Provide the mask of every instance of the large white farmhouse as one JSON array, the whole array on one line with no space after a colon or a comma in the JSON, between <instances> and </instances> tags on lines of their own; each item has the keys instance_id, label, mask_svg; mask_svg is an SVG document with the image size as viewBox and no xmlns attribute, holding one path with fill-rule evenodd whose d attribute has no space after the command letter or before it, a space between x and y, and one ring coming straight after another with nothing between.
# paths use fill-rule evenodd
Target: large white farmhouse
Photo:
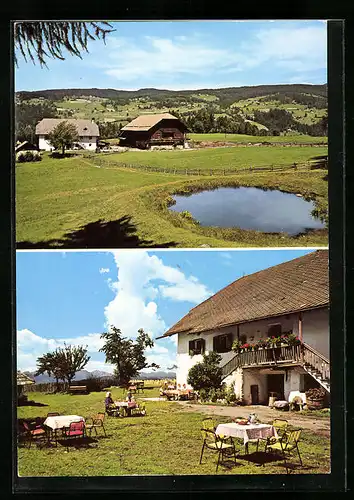
<instances>
[{"instance_id":1,"label":"large white farmhouse","mask_svg":"<svg viewBox=\"0 0 354 500\"><path fill-rule=\"evenodd\" d=\"M328 308L329 301L328 250L317 250L304 256L240 278L194 308L160 338L178 335L177 352L177 384L187 384L188 371L196 363L202 361L202 354L215 351L222 355L221 365L225 384L234 382L235 392L246 404L267 404L270 396L274 393L278 398L287 400L291 391L305 392L308 388L323 386L330 393L329 330ZM298 336L298 344L278 347L273 349L259 348L236 353L231 349L233 341L237 339L244 343L257 341L269 337L277 337L290 332Z\"/></svg>"},{"instance_id":2,"label":"large white farmhouse","mask_svg":"<svg viewBox=\"0 0 354 500\"><path fill-rule=\"evenodd\" d=\"M50 132L61 122L65 121L75 125L79 136L78 146L84 149L91 150L96 150L97 146L97 141L99 137L99 129L97 124L89 120L81 119L64 119L44 118L36 125L36 134L38 137L38 145L40 150L50 151L54 148L49 143L47 139Z\"/></svg>"}]
</instances>

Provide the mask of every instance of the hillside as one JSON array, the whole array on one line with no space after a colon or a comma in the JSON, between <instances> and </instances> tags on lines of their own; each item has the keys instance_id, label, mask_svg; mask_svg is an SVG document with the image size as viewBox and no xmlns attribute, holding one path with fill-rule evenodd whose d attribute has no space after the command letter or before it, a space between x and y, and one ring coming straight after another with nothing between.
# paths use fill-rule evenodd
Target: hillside
<instances>
[{"instance_id":1,"label":"hillside","mask_svg":"<svg viewBox=\"0 0 354 500\"><path fill-rule=\"evenodd\" d=\"M184 90L178 91L154 89L143 89L132 91L109 89L57 89L33 91L22 91L16 93L18 129L27 130L26 125L35 125L22 120L22 109L28 107L30 116L34 108L43 109L42 117L83 118L94 120L100 127L101 139L118 137L120 128L139 115L145 114L171 112L185 123L191 133L228 133L254 135L267 135L302 134L314 136L327 136L327 85L265 85L250 87L234 87L219 89ZM34 140L20 132L16 135L18 140ZM39 120L41 113L36 115Z\"/></svg>"}]
</instances>

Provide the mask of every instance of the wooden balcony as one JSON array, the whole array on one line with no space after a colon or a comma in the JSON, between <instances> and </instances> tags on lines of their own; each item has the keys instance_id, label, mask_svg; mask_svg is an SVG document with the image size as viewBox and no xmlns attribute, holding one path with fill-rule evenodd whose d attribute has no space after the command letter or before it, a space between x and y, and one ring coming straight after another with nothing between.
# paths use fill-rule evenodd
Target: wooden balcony
<instances>
[{"instance_id":1,"label":"wooden balcony","mask_svg":"<svg viewBox=\"0 0 354 500\"><path fill-rule=\"evenodd\" d=\"M224 378L238 368L263 367L268 367L278 365L285 366L302 364L302 354L301 345L297 345L293 346L287 346L272 348L265 348L252 351L241 352L237 354L227 363L222 368Z\"/></svg>"},{"instance_id":2,"label":"wooden balcony","mask_svg":"<svg viewBox=\"0 0 354 500\"><path fill-rule=\"evenodd\" d=\"M222 373L224 379L238 368L281 367L287 367L297 365L301 366L321 384L329 391L330 389L330 361L306 343L291 346L284 346L272 348L265 348L252 351L248 351L237 353L232 359L222 366Z\"/></svg>"}]
</instances>

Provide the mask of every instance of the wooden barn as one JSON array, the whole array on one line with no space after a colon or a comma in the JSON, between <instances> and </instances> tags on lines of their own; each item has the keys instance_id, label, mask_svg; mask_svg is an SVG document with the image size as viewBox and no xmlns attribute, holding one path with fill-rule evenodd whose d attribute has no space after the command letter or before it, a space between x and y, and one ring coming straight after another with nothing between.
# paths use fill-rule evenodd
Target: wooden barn
<instances>
[{"instance_id":1,"label":"wooden barn","mask_svg":"<svg viewBox=\"0 0 354 500\"><path fill-rule=\"evenodd\" d=\"M180 145L184 146L187 127L176 117L169 113L160 114L142 115L133 120L121 129L120 137L120 144L124 146L146 149L154 145L170 145L175 146Z\"/></svg>"}]
</instances>

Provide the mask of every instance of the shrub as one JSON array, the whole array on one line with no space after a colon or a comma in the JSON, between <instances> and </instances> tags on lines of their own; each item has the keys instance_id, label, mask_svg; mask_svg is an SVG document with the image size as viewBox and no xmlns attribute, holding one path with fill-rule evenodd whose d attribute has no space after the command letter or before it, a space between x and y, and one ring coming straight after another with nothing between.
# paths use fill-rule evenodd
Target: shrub
<instances>
[{"instance_id":1,"label":"shrub","mask_svg":"<svg viewBox=\"0 0 354 500\"><path fill-rule=\"evenodd\" d=\"M21 151L16 154L16 161L20 163L23 162L41 161L42 159L40 152L35 150L23 150L25 151Z\"/></svg>"},{"instance_id":2,"label":"shrub","mask_svg":"<svg viewBox=\"0 0 354 500\"><path fill-rule=\"evenodd\" d=\"M215 352L211 352L210 354L203 354L203 361L192 366L188 373L187 383L191 385L194 389L198 391L202 389L210 390L212 388L216 389L220 389L222 385L222 371L219 365L221 360L221 356Z\"/></svg>"}]
</instances>

